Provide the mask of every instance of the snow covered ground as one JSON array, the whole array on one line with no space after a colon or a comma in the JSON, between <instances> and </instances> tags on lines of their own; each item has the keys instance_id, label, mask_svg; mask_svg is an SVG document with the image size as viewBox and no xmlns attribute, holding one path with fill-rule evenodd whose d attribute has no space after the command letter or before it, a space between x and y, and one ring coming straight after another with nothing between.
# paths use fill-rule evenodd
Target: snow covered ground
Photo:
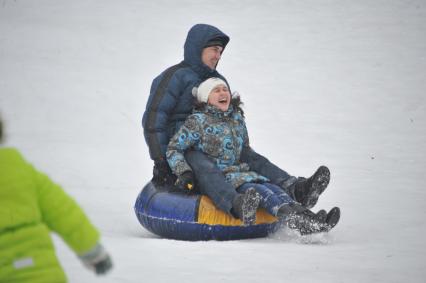
<instances>
[{"instance_id":1,"label":"snow covered ground","mask_svg":"<svg viewBox=\"0 0 426 283\"><path fill-rule=\"evenodd\" d=\"M19 148L28 160L47 173L76 198L102 232L104 244L112 254L116 268L107 276L98 278L85 269L60 239L55 237L58 254L71 282L408 282L424 282L426 275L425 219L426 215L426 5L426 1L368 1L327 0L315 1L207 1L201 0L168 1L0 0L0 112L7 124L7 144ZM224 242L186 242L161 239L147 231L138 222L133 211L133 204L141 188L151 177L152 163L149 158L140 123L152 79L164 69L182 60L184 39L189 28L196 23L214 24L232 37L218 68L228 79L233 89L239 91L245 103L246 116L253 147L294 175L308 176L321 164L327 164L332 172L332 181L315 209L341 206L342 222L330 233L302 241L283 232L264 239Z\"/></svg>"}]
</instances>

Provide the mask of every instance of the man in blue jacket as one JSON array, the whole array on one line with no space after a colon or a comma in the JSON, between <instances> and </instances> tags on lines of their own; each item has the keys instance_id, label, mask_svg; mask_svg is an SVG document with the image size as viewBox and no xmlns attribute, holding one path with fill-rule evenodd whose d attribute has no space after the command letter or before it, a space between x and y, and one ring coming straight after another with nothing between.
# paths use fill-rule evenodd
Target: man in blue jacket
<instances>
[{"instance_id":1,"label":"man in blue jacket","mask_svg":"<svg viewBox=\"0 0 426 283\"><path fill-rule=\"evenodd\" d=\"M183 124L187 116L192 113L194 98L192 90L209 77L218 77L222 79L229 85L225 78L215 69L230 39L227 35L214 26L203 24L197 24L189 30L184 47L184 60L178 64L168 68L153 80L142 122L145 139L148 145L150 156L154 163L153 177L152 182L161 186L170 186L174 184L183 189L194 182L190 176L182 177L176 181L176 177L172 174L165 157L166 150L170 139ZM291 196L297 201L308 208L312 207L316 204L318 197L325 189L328 184L330 175L329 171L326 166L321 166L311 178L297 178L280 169L264 157L258 154L250 147L245 147L242 153L241 161L248 163L251 169L270 179L272 183L279 185ZM192 168L199 190L217 191L214 201L220 209L230 212L232 206L227 195L234 190L225 180L223 174L209 158L199 151L192 150L185 153L185 158Z\"/></svg>"}]
</instances>

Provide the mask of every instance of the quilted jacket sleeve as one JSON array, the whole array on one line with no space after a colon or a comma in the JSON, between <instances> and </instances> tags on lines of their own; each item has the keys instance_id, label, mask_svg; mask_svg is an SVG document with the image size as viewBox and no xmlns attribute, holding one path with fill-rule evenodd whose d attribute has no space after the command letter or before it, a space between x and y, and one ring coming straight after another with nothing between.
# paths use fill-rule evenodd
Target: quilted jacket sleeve
<instances>
[{"instance_id":1,"label":"quilted jacket sleeve","mask_svg":"<svg viewBox=\"0 0 426 283\"><path fill-rule=\"evenodd\" d=\"M180 129L173 137L170 141L166 154L169 165L173 173L178 176L182 174L187 171L192 171L191 167L188 164L185 159L184 154L186 150L193 147L199 143L202 133L202 128L198 120L195 115L190 115L186 120L184 124Z\"/></svg>"},{"instance_id":2,"label":"quilted jacket sleeve","mask_svg":"<svg viewBox=\"0 0 426 283\"><path fill-rule=\"evenodd\" d=\"M143 117L142 123L144 130L144 136L149 149L151 159L156 160L164 158L169 140L168 128L171 116L183 91L184 86L182 81L181 74L177 71L183 66L179 64L168 69L155 79L152 84L149 97Z\"/></svg>"}]
</instances>

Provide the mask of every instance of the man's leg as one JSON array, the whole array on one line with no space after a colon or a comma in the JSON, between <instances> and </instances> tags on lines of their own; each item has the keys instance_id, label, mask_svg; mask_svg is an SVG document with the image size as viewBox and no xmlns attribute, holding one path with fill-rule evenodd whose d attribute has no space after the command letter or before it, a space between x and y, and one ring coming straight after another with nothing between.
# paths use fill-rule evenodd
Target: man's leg
<instances>
[{"instance_id":1,"label":"man's leg","mask_svg":"<svg viewBox=\"0 0 426 283\"><path fill-rule=\"evenodd\" d=\"M327 167L323 166L319 167L312 177L307 179L302 177L297 178L289 174L268 160L268 159L254 151L251 147L244 147L241 156L241 161L249 164L251 170L256 172L270 179L270 182L280 187L291 197L296 201L302 204L308 208L312 208L316 203L320 194L322 194L326 188L330 180L330 173Z\"/></svg>"},{"instance_id":2,"label":"man's leg","mask_svg":"<svg viewBox=\"0 0 426 283\"><path fill-rule=\"evenodd\" d=\"M256 152L250 147L244 147L241 153L241 162L247 163L252 171L259 173L261 175L266 177L271 180L271 183L276 184L281 186L281 184L285 184L285 186L289 186L296 182L297 178L288 174L288 173L277 166L271 162L265 157L261 155Z\"/></svg>"},{"instance_id":3,"label":"man's leg","mask_svg":"<svg viewBox=\"0 0 426 283\"><path fill-rule=\"evenodd\" d=\"M231 213L232 202L237 195L238 194L231 184L227 183L224 175L212 160L205 154L200 151L191 150L185 153L185 158L192 169L196 180L196 184L201 193L210 197L217 207L227 213Z\"/></svg>"}]
</instances>

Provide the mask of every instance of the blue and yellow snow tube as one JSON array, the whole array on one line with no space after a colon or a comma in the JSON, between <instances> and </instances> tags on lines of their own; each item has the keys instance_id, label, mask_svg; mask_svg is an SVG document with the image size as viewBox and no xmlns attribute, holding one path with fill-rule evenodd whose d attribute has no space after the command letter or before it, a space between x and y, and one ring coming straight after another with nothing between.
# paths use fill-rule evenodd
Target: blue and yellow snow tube
<instances>
[{"instance_id":1,"label":"blue and yellow snow tube","mask_svg":"<svg viewBox=\"0 0 426 283\"><path fill-rule=\"evenodd\" d=\"M269 234L275 232L279 227L279 223L277 219L262 209L258 209L256 224L249 226L243 226L241 221L231 216L216 208L208 197L196 194L190 195L177 192L171 192L167 189L155 187L150 181L141 191L136 201L134 209L138 219L142 226L153 233L163 237L172 239L193 241L206 240L232 240L265 237Z\"/></svg>"}]
</instances>

